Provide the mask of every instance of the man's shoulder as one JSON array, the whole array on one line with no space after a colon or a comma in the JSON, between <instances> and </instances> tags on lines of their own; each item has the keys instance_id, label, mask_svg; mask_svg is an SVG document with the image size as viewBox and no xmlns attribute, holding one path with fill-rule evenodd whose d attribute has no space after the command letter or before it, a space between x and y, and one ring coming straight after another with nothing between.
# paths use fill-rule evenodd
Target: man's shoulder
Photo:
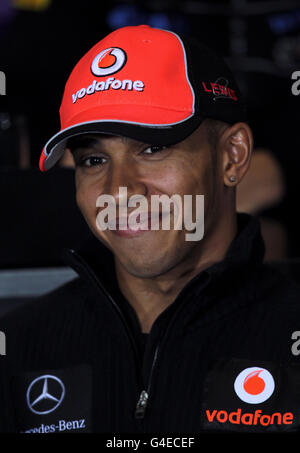
<instances>
[{"instance_id":1,"label":"man's shoulder","mask_svg":"<svg viewBox=\"0 0 300 453\"><path fill-rule=\"evenodd\" d=\"M272 296L276 295L279 303L283 301L282 297L285 296L284 300L293 302L297 300L299 301L300 293L300 284L299 280L288 268L279 263L264 263L257 271L257 275L261 283L261 289L264 293L268 293Z\"/></svg>"},{"instance_id":2,"label":"man's shoulder","mask_svg":"<svg viewBox=\"0 0 300 453\"><path fill-rule=\"evenodd\" d=\"M273 317L284 320L285 319L300 321L300 283L297 277L285 267L274 263L265 263L260 266L258 266L252 278L249 282L251 295L250 300L255 301L253 309L261 309Z\"/></svg>"}]
</instances>

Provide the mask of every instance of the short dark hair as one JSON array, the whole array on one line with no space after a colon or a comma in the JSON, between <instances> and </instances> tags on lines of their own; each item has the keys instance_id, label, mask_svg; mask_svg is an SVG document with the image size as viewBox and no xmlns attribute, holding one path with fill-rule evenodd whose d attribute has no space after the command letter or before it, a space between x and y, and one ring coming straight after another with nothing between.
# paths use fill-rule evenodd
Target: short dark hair
<instances>
[{"instance_id":1,"label":"short dark hair","mask_svg":"<svg viewBox=\"0 0 300 453\"><path fill-rule=\"evenodd\" d=\"M214 149L216 149L220 133L222 129L229 126L229 124L222 121L210 118L208 118L204 120L204 122L207 132L208 140L211 145Z\"/></svg>"}]
</instances>

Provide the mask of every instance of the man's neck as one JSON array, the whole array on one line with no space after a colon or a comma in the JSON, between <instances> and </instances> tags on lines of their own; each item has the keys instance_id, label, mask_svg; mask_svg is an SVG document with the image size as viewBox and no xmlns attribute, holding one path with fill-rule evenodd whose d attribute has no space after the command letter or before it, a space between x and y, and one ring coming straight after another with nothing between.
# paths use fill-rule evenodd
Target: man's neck
<instances>
[{"instance_id":1,"label":"man's neck","mask_svg":"<svg viewBox=\"0 0 300 453\"><path fill-rule=\"evenodd\" d=\"M226 228L222 228L220 223L211 235L199 242L199 247L193 250L192 254L168 272L153 278L141 278L131 275L116 259L115 264L118 283L121 292L135 310L143 333L148 333L157 318L176 298L185 285L201 272L214 264L223 260L231 243L237 232L236 216L231 220L227 217L226 221L227 223Z\"/></svg>"}]
</instances>

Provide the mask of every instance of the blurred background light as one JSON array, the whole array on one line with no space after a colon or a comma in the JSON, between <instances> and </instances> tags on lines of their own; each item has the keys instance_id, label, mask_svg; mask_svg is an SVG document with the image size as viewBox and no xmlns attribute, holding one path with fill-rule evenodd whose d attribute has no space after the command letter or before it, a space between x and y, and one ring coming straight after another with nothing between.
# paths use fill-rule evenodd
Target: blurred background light
<instances>
[{"instance_id":1,"label":"blurred background light","mask_svg":"<svg viewBox=\"0 0 300 453\"><path fill-rule=\"evenodd\" d=\"M127 3L129 4L119 4L111 8L108 12L106 17L108 26L113 30L121 27L138 25L143 24L149 25L153 27L167 29L177 32L183 32L188 30L188 20L184 15L169 11L171 12L151 11L145 7Z\"/></svg>"},{"instance_id":2,"label":"blurred background light","mask_svg":"<svg viewBox=\"0 0 300 453\"><path fill-rule=\"evenodd\" d=\"M11 0L0 0L0 36L4 32L6 28L9 24L14 15L14 10L12 5Z\"/></svg>"},{"instance_id":3,"label":"blurred background light","mask_svg":"<svg viewBox=\"0 0 300 453\"><path fill-rule=\"evenodd\" d=\"M146 19L146 15L141 8L135 5L129 4L124 4L122 5L118 5L112 8L107 14L107 22L110 28L115 29L126 26L131 26L138 25L142 23L145 23Z\"/></svg>"},{"instance_id":4,"label":"blurred background light","mask_svg":"<svg viewBox=\"0 0 300 453\"><path fill-rule=\"evenodd\" d=\"M268 17L268 22L271 29L273 33L278 35L286 33L293 32L300 29L300 9L284 13L279 14L275 14Z\"/></svg>"},{"instance_id":5,"label":"blurred background light","mask_svg":"<svg viewBox=\"0 0 300 453\"><path fill-rule=\"evenodd\" d=\"M24 9L38 11L47 9L51 4L52 0L12 0L13 6L18 9ZM2 3L3 0L1 0Z\"/></svg>"}]
</instances>

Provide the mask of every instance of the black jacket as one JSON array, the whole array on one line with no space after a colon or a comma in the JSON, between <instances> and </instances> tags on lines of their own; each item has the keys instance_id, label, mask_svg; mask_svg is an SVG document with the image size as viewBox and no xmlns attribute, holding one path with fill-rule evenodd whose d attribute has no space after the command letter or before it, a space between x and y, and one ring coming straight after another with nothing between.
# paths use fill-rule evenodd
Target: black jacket
<instances>
[{"instance_id":1,"label":"black jacket","mask_svg":"<svg viewBox=\"0 0 300 453\"><path fill-rule=\"evenodd\" d=\"M94 238L78 252L70 251L65 253L66 261L78 272L79 277L50 293L34 300L1 319L0 328L6 335L7 355L0 357L0 426L2 432L20 431L39 432L94 432L119 433L123 432L196 433L203 431L298 431L300 424L300 369L294 332L300 331L300 293L298 287L287 278L263 263L264 248L257 220L245 215L239 215L239 233L229 249L225 260L202 272L186 285L177 298L156 320L149 335L142 335L135 312L118 290L111 253Z\"/></svg>"}]
</instances>

